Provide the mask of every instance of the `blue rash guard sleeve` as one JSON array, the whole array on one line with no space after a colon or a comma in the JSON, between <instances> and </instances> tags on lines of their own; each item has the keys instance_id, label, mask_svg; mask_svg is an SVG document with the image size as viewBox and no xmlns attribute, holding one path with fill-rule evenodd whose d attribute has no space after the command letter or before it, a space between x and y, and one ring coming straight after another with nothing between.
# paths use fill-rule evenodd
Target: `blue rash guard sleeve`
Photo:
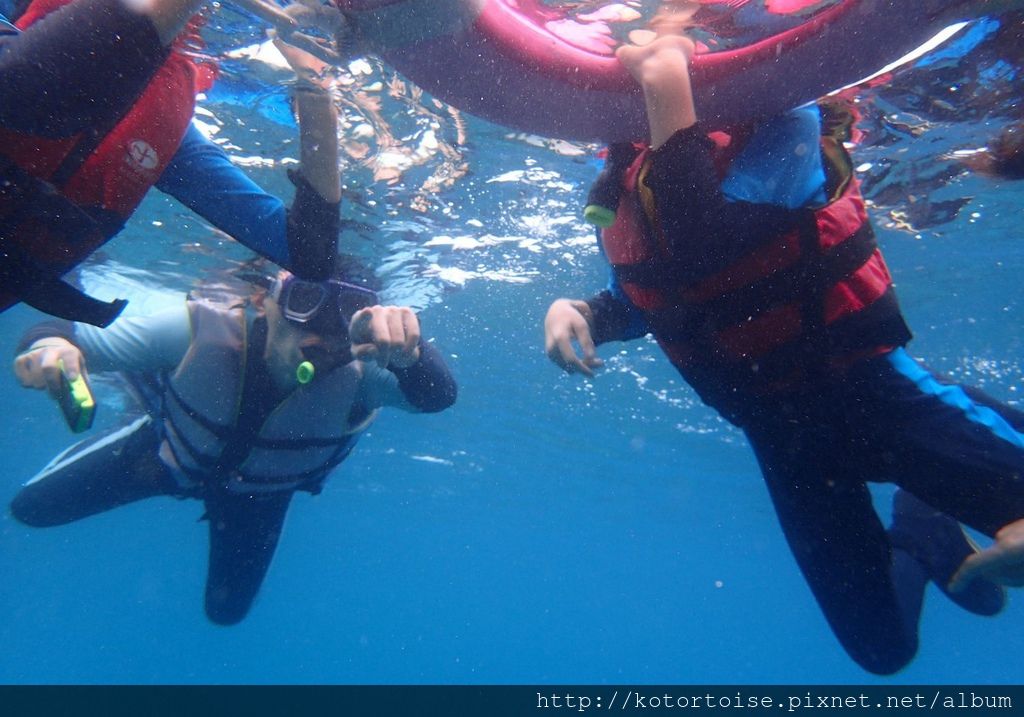
<instances>
[{"instance_id":1,"label":"blue rash guard sleeve","mask_svg":"<svg viewBox=\"0 0 1024 717\"><path fill-rule=\"evenodd\" d=\"M624 292L613 270L609 269L606 290L586 301L594 317L594 338L596 345L612 340L627 341L640 338L650 333L650 327L642 311L635 307ZM599 241L599 248L603 258L604 254Z\"/></svg>"},{"instance_id":2,"label":"blue rash guard sleeve","mask_svg":"<svg viewBox=\"0 0 1024 717\"><path fill-rule=\"evenodd\" d=\"M741 153L731 165L721 188L726 200L778 206L794 209L813 204L825 204L825 173L819 146L821 130L821 115L817 105L807 105L788 112L763 125L757 130Z\"/></svg>"},{"instance_id":3,"label":"blue rash guard sleeve","mask_svg":"<svg viewBox=\"0 0 1024 717\"><path fill-rule=\"evenodd\" d=\"M89 368L97 372L110 371L133 372L158 372L169 371L179 364L189 347L191 340L191 323L186 301L145 315L122 316L105 329L81 323L75 323L72 342L79 346L88 361Z\"/></svg>"},{"instance_id":4,"label":"blue rash guard sleeve","mask_svg":"<svg viewBox=\"0 0 1024 717\"><path fill-rule=\"evenodd\" d=\"M248 248L284 267L290 264L287 235L287 213L284 203L278 198L266 192L230 161L222 149L207 139L193 123L188 129L178 150L156 185L158 189L170 195Z\"/></svg>"}]
</instances>

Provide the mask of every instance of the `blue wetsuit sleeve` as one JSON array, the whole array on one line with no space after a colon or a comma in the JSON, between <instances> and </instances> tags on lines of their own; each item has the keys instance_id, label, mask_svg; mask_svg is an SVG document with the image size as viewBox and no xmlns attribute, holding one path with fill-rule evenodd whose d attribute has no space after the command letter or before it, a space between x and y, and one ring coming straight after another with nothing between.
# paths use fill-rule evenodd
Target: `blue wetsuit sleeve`
<instances>
[{"instance_id":1,"label":"blue wetsuit sleeve","mask_svg":"<svg viewBox=\"0 0 1024 717\"><path fill-rule=\"evenodd\" d=\"M817 105L807 105L783 114L762 125L751 138L744 149L731 165L721 188L727 200L772 205L794 209L813 204L820 205L826 201L824 168L819 145L821 130L821 116Z\"/></svg>"},{"instance_id":2,"label":"blue wetsuit sleeve","mask_svg":"<svg viewBox=\"0 0 1024 717\"><path fill-rule=\"evenodd\" d=\"M143 315L122 316L105 329L81 323L74 324L73 334L69 339L81 349L89 370L94 372L115 371L137 372L148 371L167 371L178 365L188 349L192 337L189 314L185 300L179 304Z\"/></svg>"},{"instance_id":3,"label":"blue wetsuit sleeve","mask_svg":"<svg viewBox=\"0 0 1024 717\"><path fill-rule=\"evenodd\" d=\"M158 189L172 196L250 249L283 266L288 266L287 212L284 203L278 198L266 192L234 165L220 147L208 140L193 123L188 129L178 150L156 185Z\"/></svg>"}]
</instances>

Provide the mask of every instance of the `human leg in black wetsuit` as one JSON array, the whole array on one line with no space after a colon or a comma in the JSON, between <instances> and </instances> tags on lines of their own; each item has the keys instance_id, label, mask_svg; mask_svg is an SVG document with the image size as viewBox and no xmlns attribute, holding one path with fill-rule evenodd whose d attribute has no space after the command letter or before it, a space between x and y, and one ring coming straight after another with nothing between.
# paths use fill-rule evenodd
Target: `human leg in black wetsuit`
<instances>
[{"instance_id":1,"label":"human leg in black wetsuit","mask_svg":"<svg viewBox=\"0 0 1024 717\"><path fill-rule=\"evenodd\" d=\"M11 512L20 522L37 527L48 527L65 524L139 500L160 495L172 495L178 490L177 485L158 456L159 438L151 417L145 415L121 427L108 430L72 446L57 456L17 494L11 504Z\"/></svg>"},{"instance_id":2,"label":"human leg in black wetsuit","mask_svg":"<svg viewBox=\"0 0 1024 717\"><path fill-rule=\"evenodd\" d=\"M917 620L928 575L904 554L893 552L884 527L875 512L867 485L849 470L852 456L840 461L830 449L843 439L830 425L811 426L812 420L803 425L790 424L780 431L774 424L764 430L748 429L746 434L757 457L777 515L791 551L834 634L853 659L870 672L885 674L893 673L912 659L917 649Z\"/></svg>"},{"instance_id":3,"label":"human leg in black wetsuit","mask_svg":"<svg viewBox=\"0 0 1024 717\"><path fill-rule=\"evenodd\" d=\"M209 526L209 562L205 602L206 613L210 620L220 625L231 625L240 622L247 614L268 570L280 536L292 492L288 491L254 495L229 493L221 489L204 498Z\"/></svg>"},{"instance_id":4,"label":"human leg in black wetsuit","mask_svg":"<svg viewBox=\"0 0 1024 717\"><path fill-rule=\"evenodd\" d=\"M1024 414L987 396L979 390L935 378L900 349L889 355L865 363L852 378L850 409L862 433L862 440L879 448L865 456L874 460L868 467L881 479L896 483L930 505L990 537L1005 525L1024 518Z\"/></svg>"},{"instance_id":5,"label":"human leg in black wetsuit","mask_svg":"<svg viewBox=\"0 0 1024 717\"><path fill-rule=\"evenodd\" d=\"M899 351L890 356L865 361L831 391L778 401L783 420L758 422L747 429L790 548L835 634L852 657L867 670L888 675L904 666L916 653L918 623L924 586L930 578L943 588L971 548L950 516L989 535L1024 516L1024 437L1017 430L1024 425L1022 414L977 392L939 383ZM893 527L887 532L872 507L867 481L891 481L917 497L896 493ZM994 614L1001 606L1001 589L986 581L975 581L964 594L950 596L977 614Z\"/></svg>"},{"instance_id":6,"label":"human leg in black wetsuit","mask_svg":"<svg viewBox=\"0 0 1024 717\"><path fill-rule=\"evenodd\" d=\"M162 495L182 497L184 493L158 455L160 437L151 417L145 415L119 428L109 430L76 444L57 456L17 494L11 504L12 515L25 524L37 527L62 525L136 501ZM209 527L210 548L206 595L206 612L212 622L228 625L238 623L248 612L268 569L280 535L291 492L256 495L235 495L219 489L208 491L204 499Z\"/></svg>"}]
</instances>

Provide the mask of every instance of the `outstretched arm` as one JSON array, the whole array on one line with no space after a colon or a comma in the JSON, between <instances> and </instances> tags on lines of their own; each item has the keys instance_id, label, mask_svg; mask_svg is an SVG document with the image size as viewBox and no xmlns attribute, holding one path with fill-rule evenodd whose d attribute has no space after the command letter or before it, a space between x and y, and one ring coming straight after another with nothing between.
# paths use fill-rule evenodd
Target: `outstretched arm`
<instances>
[{"instance_id":1,"label":"outstretched arm","mask_svg":"<svg viewBox=\"0 0 1024 717\"><path fill-rule=\"evenodd\" d=\"M186 353L190 340L190 322L186 303L181 303L141 316L122 316L107 328L101 329L90 325L59 320L48 321L30 328L21 339L13 366L15 374L22 386L56 392L60 385L60 370L58 362L62 362L69 379L73 380L89 368L95 371L158 371L173 368Z\"/></svg>"},{"instance_id":2,"label":"outstretched arm","mask_svg":"<svg viewBox=\"0 0 1024 717\"><path fill-rule=\"evenodd\" d=\"M694 51L693 41L676 33L681 29L666 19L660 24L658 37L645 46L624 45L615 53L620 62L640 84L643 90L650 135L650 147L657 150L677 131L691 127L697 122L697 118L689 72L689 63Z\"/></svg>"},{"instance_id":3,"label":"outstretched arm","mask_svg":"<svg viewBox=\"0 0 1024 717\"><path fill-rule=\"evenodd\" d=\"M328 68L326 63L278 38L273 42L296 73L295 100L300 130L301 173L326 202L335 203L340 202L340 184L339 153L337 135L337 110L331 95L334 84L333 76L326 74Z\"/></svg>"},{"instance_id":4,"label":"outstretched arm","mask_svg":"<svg viewBox=\"0 0 1024 717\"><path fill-rule=\"evenodd\" d=\"M287 268L291 268L286 236L287 214L284 203L278 198L266 192L233 163L220 147L208 140L193 123L188 129L175 155L156 185L159 190L169 194L212 224L250 249Z\"/></svg>"},{"instance_id":5,"label":"outstretched arm","mask_svg":"<svg viewBox=\"0 0 1024 717\"><path fill-rule=\"evenodd\" d=\"M334 82L324 63L311 55L277 39L275 44L296 73L295 100L300 129L300 144L301 160L300 171L290 176L296 185L296 196L288 215L288 242L291 267L296 275L308 280L325 280L333 274L340 226L340 178L337 130L337 112L331 92Z\"/></svg>"},{"instance_id":6,"label":"outstretched arm","mask_svg":"<svg viewBox=\"0 0 1024 717\"><path fill-rule=\"evenodd\" d=\"M280 199L266 192L233 163L221 148L206 138L194 125L190 126L177 152L156 186L177 199L208 221L252 250L305 279L324 279L333 266L339 223L340 182L336 133L337 114L329 93L329 80L318 80L324 63L279 41L278 46L300 76L308 78L297 85L296 100L300 124L301 170L291 176L296 186L296 197L289 211Z\"/></svg>"}]
</instances>

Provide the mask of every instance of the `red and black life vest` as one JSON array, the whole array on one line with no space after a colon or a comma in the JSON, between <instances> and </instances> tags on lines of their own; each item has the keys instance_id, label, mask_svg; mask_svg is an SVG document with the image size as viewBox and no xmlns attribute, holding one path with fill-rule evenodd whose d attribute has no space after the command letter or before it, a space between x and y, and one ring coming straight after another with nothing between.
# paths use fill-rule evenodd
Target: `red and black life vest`
<instances>
[{"instance_id":1,"label":"red and black life vest","mask_svg":"<svg viewBox=\"0 0 1024 717\"><path fill-rule=\"evenodd\" d=\"M51 139L0 129L0 236L4 248L0 258L0 312L21 300L54 315L105 325L114 318L121 306L90 299L59 279L117 233L171 161L192 118L196 93L210 87L213 77L212 67L196 62L187 52L184 43L194 37L195 24L181 36L136 100L109 127L97 127L70 138ZM18 28L26 28L66 4L70 0L35 0L18 20Z\"/></svg>"},{"instance_id":2,"label":"red and black life vest","mask_svg":"<svg viewBox=\"0 0 1024 717\"><path fill-rule=\"evenodd\" d=\"M613 225L602 232L601 242L626 297L644 313L653 334L672 363L706 403L741 425L745 406L760 398L822 377L845 362L906 343L912 337L899 310L888 269L877 246L850 162L838 136L822 137L829 202L818 208L793 210L792 231L751 242L744 253L723 267L695 278L692 267L685 271L658 227L654 196L643 180L650 165L647 150L641 152L623 175L624 190ZM750 231L749 227L736 226L737 234ZM675 237L673 241L686 242L687 237Z\"/></svg>"}]
</instances>

